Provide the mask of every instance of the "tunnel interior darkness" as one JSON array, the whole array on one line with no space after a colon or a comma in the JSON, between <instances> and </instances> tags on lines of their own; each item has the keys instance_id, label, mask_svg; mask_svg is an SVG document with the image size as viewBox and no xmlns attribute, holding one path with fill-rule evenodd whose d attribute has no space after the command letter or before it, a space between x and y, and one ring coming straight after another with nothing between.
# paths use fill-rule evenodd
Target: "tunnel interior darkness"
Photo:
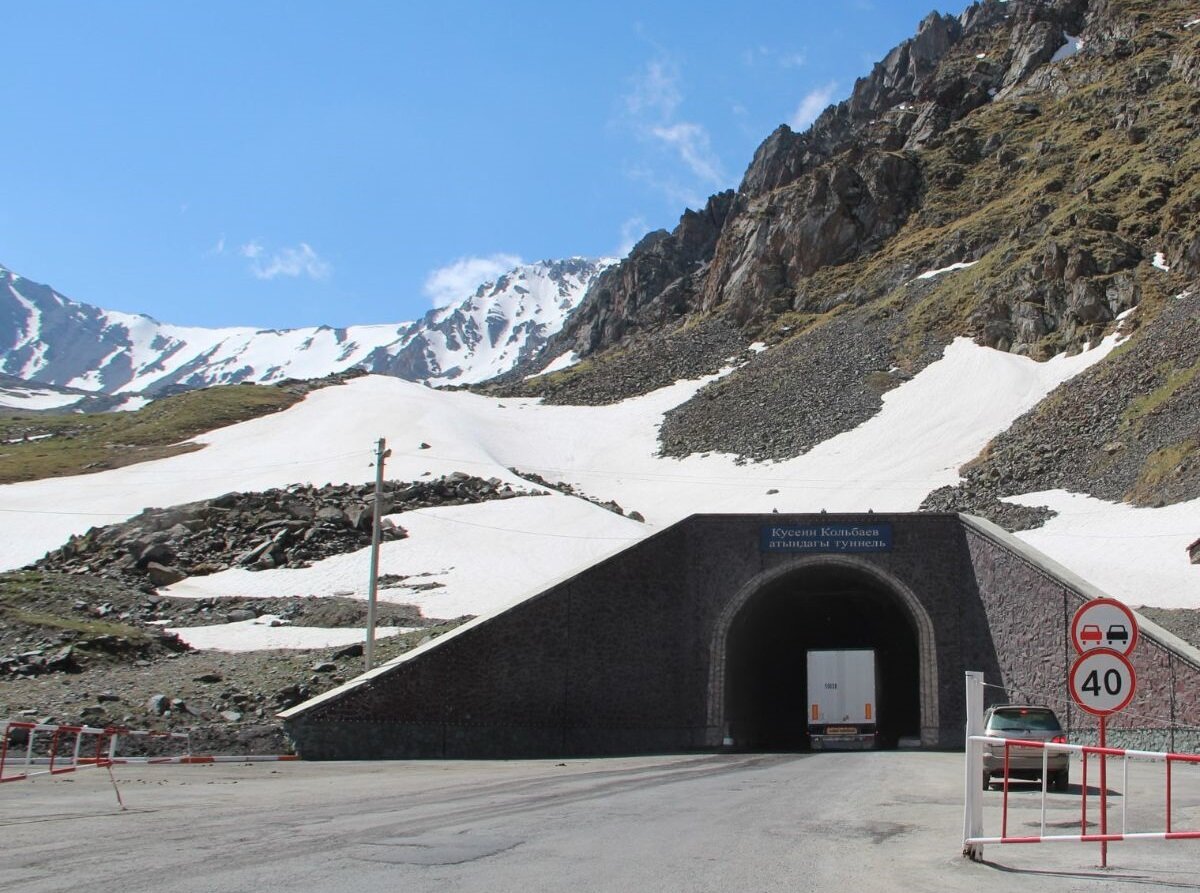
<instances>
[{"instance_id":1,"label":"tunnel interior darkness","mask_svg":"<svg viewBox=\"0 0 1200 893\"><path fill-rule=\"evenodd\" d=\"M870 648L876 651L878 729L881 747L895 747L900 737L920 736L920 691L918 638L909 612L900 597L869 576L845 567L809 568L777 580L750 597L732 623L727 639L726 720L738 748L769 750L802 750L808 748L807 651L814 649Z\"/></svg>"}]
</instances>

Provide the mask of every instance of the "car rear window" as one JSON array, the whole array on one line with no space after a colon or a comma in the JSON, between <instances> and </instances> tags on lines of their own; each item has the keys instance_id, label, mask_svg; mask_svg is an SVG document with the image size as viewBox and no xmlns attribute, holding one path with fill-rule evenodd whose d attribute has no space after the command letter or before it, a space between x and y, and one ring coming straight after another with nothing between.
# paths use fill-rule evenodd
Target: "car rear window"
<instances>
[{"instance_id":1,"label":"car rear window","mask_svg":"<svg viewBox=\"0 0 1200 893\"><path fill-rule=\"evenodd\" d=\"M1003 731L1033 730L1040 731L1059 731L1061 727L1053 711L1047 709L1025 708L1015 708L994 711L988 726L992 730Z\"/></svg>"}]
</instances>

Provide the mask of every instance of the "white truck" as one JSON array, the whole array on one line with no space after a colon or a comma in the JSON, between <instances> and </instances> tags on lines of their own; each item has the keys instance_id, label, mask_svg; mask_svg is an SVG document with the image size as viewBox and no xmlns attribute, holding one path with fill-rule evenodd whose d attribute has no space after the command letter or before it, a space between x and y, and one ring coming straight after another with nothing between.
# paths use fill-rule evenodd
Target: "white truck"
<instances>
[{"instance_id":1,"label":"white truck","mask_svg":"<svg viewBox=\"0 0 1200 893\"><path fill-rule=\"evenodd\" d=\"M875 651L870 649L845 649L841 650L811 650L807 652L807 676L810 711L807 722L812 749L872 749L877 743L876 676Z\"/></svg>"}]
</instances>

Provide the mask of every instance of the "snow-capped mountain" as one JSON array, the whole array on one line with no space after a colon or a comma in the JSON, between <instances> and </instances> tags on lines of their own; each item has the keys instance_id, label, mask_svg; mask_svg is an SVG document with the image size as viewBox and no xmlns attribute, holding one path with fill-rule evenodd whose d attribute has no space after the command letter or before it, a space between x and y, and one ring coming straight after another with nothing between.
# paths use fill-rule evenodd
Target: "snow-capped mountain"
<instances>
[{"instance_id":1,"label":"snow-capped mountain","mask_svg":"<svg viewBox=\"0 0 1200 893\"><path fill-rule=\"evenodd\" d=\"M0 267L0 372L28 381L106 394L157 393L231 383L317 377L355 367L429 383L472 383L498 375L535 351L560 328L598 273L613 261L575 258L520 265L494 281L485 282L459 305L432 310L418 321L393 324L285 329L185 327L161 323L148 316L106 310L69 299L45 285L38 284Z\"/></svg>"},{"instance_id":2,"label":"snow-capped mountain","mask_svg":"<svg viewBox=\"0 0 1200 893\"><path fill-rule=\"evenodd\" d=\"M495 279L479 286L475 293L458 305L429 311L420 321L411 325L398 343L371 354L364 364L371 370L414 381L474 383L500 375L537 352L551 335L557 333L598 274L616 262L614 258L596 261L578 258L519 266Z\"/></svg>"}]
</instances>

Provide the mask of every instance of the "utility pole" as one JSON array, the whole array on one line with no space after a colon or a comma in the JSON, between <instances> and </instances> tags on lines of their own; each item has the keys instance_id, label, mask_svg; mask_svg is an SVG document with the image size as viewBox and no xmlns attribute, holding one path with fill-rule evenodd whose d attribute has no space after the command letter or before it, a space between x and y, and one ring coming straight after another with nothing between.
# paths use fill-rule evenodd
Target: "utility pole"
<instances>
[{"instance_id":1,"label":"utility pole","mask_svg":"<svg viewBox=\"0 0 1200 893\"><path fill-rule=\"evenodd\" d=\"M375 464L376 472L374 495L372 536L368 598L366 639L364 651L365 659L365 667L368 671L373 668L378 580L378 566L381 535L381 519L382 487L384 475L384 461L392 452L386 448L386 441L382 437L378 440Z\"/></svg>"}]
</instances>

